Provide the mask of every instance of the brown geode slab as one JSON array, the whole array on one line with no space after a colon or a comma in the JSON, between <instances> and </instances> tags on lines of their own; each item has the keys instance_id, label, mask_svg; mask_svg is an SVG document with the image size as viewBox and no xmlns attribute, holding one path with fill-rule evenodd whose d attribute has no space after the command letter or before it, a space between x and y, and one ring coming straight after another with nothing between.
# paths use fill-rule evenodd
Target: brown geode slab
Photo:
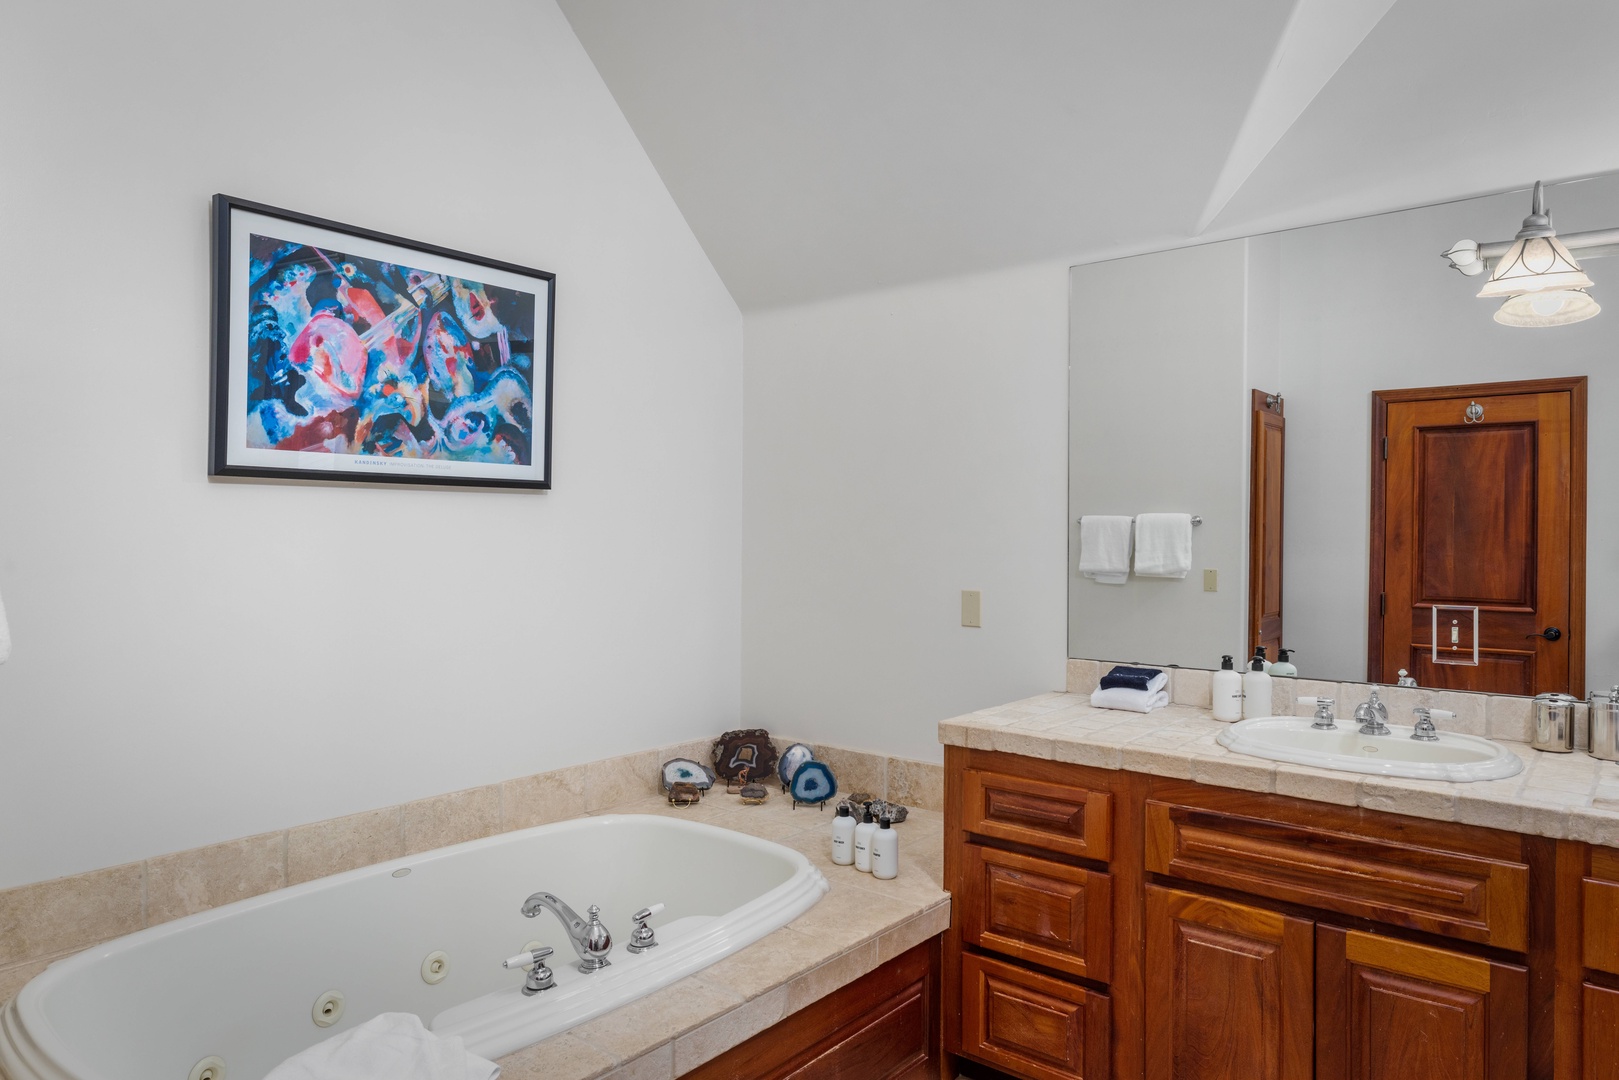
<instances>
[{"instance_id":1,"label":"brown geode slab","mask_svg":"<svg viewBox=\"0 0 1619 1080\"><path fill-rule=\"evenodd\" d=\"M771 776L777 760L777 751L770 739L769 733L763 729L742 729L724 733L713 745L714 768L718 776L729 781L744 778L751 780L762 780Z\"/></svg>"}]
</instances>

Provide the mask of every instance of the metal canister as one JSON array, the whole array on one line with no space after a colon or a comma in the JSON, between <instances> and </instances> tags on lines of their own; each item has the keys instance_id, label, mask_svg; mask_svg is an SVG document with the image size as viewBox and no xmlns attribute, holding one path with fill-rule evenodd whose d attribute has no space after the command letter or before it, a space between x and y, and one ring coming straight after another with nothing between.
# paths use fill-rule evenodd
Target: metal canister
<instances>
[{"instance_id":1,"label":"metal canister","mask_svg":"<svg viewBox=\"0 0 1619 1080\"><path fill-rule=\"evenodd\" d=\"M1570 695L1559 693L1544 693L1533 697L1534 713L1531 746L1537 750L1562 753L1572 752L1576 746L1576 706L1581 704L1580 700Z\"/></svg>"},{"instance_id":2,"label":"metal canister","mask_svg":"<svg viewBox=\"0 0 1619 1080\"><path fill-rule=\"evenodd\" d=\"M1619 686L1615 686L1609 693L1592 692L1589 710L1589 751L1592 756L1606 760L1619 761Z\"/></svg>"}]
</instances>

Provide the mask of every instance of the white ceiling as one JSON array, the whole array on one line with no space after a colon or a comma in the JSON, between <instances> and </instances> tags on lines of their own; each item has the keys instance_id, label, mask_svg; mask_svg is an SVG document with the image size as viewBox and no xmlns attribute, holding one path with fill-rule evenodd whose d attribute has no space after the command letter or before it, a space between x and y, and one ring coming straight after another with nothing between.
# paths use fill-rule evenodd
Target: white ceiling
<instances>
[{"instance_id":1,"label":"white ceiling","mask_svg":"<svg viewBox=\"0 0 1619 1080\"><path fill-rule=\"evenodd\" d=\"M1049 259L1077 262L1395 209L1619 169L1619 2L1612 0L1112 0L560 0L560 4L718 272L745 310ZM1562 224L1565 229L1619 226L1619 206L1613 221Z\"/></svg>"}]
</instances>

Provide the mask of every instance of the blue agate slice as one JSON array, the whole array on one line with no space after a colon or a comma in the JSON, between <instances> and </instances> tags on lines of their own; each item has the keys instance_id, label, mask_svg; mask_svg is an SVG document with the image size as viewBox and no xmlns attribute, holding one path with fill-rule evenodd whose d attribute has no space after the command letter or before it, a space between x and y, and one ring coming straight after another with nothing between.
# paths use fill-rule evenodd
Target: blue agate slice
<instances>
[{"instance_id":1,"label":"blue agate slice","mask_svg":"<svg viewBox=\"0 0 1619 1080\"><path fill-rule=\"evenodd\" d=\"M702 790L708 790L715 782L715 773L705 765L691 759L675 758L662 765L662 786L667 793L675 783L692 783Z\"/></svg>"},{"instance_id":2,"label":"blue agate slice","mask_svg":"<svg viewBox=\"0 0 1619 1080\"><path fill-rule=\"evenodd\" d=\"M803 763L792 776L790 785L791 795L795 803L817 804L826 802L836 794L836 780L830 768L825 763L811 760Z\"/></svg>"},{"instance_id":3,"label":"blue agate slice","mask_svg":"<svg viewBox=\"0 0 1619 1080\"><path fill-rule=\"evenodd\" d=\"M805 744L796 743L789 746L782 754L776 767L784 790L788 788L799 767L816 758L813 748Z\"/></svg>"}]
</instances>

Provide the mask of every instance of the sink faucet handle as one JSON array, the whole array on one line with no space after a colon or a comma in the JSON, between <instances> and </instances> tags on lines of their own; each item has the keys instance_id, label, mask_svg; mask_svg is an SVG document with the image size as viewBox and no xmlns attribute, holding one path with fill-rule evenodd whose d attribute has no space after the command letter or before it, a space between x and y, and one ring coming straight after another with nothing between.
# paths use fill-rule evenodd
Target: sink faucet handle
<instances>
[{"instance_id":1,"label":"sink faucet handle","mask_svg":"<svg viewBox=\"0 0 1619 1080\"><path fill-rule=\"evenodd\" d=\"M554 973L544 962L555 951L547 945L540 948L520 953L503 961L503 966L508 969L529 968L528 975L521 992L527 997L555 987Z\"/></svg>"},{"instance_id":2,"label":"sink faucet handle","mask_svg":"<svg viewBox=\"0 0 1619 1080\"><path fill-rule=\"evenodd\" d=\"M657 945L654 931L648 924L649 920L663 911L666 906L662 903L656 903L633 914L631 918L637 924L631 935L627 950L632 953L640 953Z\"/></svg>"},{"instance_id":3,"label":"sink faucet handle","mask_svg":"<svg viewBox=\"0 0 1619 1080\"><path fill-rule=\"evenodd\" d=\"M1418 706L1413 708L1413 713L1416 718L1411 738L1420 741L1438 741L1439 737L1433 722L1434 718L1449 719L1454 719L1456 713L1452 711Z\"/></svg>"},{"instance_id":4,"label":"sink faucet handle","mask_svg":"<svg viewBox=\"0 0 1619 1080\"><path fill-rule=\"evenodd\" d=\"M1311 728L1326 730L1336 728L1333 710L1335 703L1334 698L1323 696L1306 696L1297 697L1298 703L1315 708L1314 722Z\"/></svg>"}]
</instances>

